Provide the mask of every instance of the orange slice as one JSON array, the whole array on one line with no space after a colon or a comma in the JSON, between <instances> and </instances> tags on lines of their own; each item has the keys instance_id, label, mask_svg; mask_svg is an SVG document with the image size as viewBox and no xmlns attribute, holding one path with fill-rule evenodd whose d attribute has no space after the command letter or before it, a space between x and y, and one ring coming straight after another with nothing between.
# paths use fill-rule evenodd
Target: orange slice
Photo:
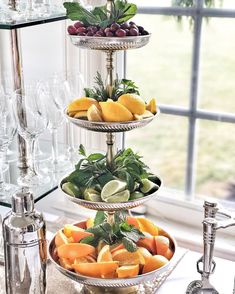
<instances>
[{"instance_id":1,"label":"orange slice","mask_svg":"<svg viewBox=\"0 0 235 294\"><path fill-rule=\"evenodd\" d=\"M58 247L58 254L59 258L67 258L71 260L73 260L76 258L78 258L86 256L90 254L95 254L95 248L92 246L87 244L77 243L67 243L69 244L60 245L62 246Z\"/></svg>"},{"instance_id":2,"label":"orange slice","mask_svg":"<svg viewBox=\"0 0 235 294\"><path fill-rule=\"evenodd\" d=\"M155 239L157 253L158 255L162 255L165 256L165 254L169 248L170 243L168 238L164 236L156 236Z\"/></svg>"},{"instance_id":3,"label":"orange slice","mask_svg":"<svg viewBox=\"0 0 235 294\"><path fill-rule=\"evenodd\" d=\"M167 264L168 263L168 259L163 256L159 255L154 255L156 256L153 256L149 258L148 259L146 263L143 268L143 274L148 272L153 271Z\"/></svg>"},{"instance_id":4,"label":"orange slice","mask_svg":"<svg viewBox=\"0 0 235 294\"><path fill-rule=\"evenodd\" d=\"M158 230L157 226L156 226L149 220L145 218L139 217L137 218L136 218L139 224L140 228L140 229L142 232L146 232L152 235L153 236L158 236Z\"/></svg>"},{"instance_id":5,"label":"orange slice","mask_svg":"<svg viewBox=\"0 0 235 294\"><path fill-rule=\"evenodd\" d=\"M141 264L145 264L145 260L141 253L140 254L139 250L138 250L134 252L130 252L126 250L128 249L120 249L113 252L112 257L114 261L118 261L120 265L120 266L125 265L132 265Z\"/></svg>"},{"instance_id":6,"label":"orange slice","mask_svg":"<svg viewBox=\"0 0 235 294\"><path fill-rule=\"evenodd\" d=\"M108 262L92 263L85 263L73 264L73 267L76 272L82 275L87 276L99 278L103 277L104 278L111 278L115 276L116 271L118 267L118 262L112 261Z\"/></svg>"},{"instance_id":7,"label":"orange slice","mask_svg":"<svg viewBox=\"0 0 235 294\"><path fill-rule=\"evenodd\" d=\"M59 247L60 246L68 243L68 240L66 236L63 232L62 230L59 230L56 235L55 238L55 243L56 247Z\"/></svg>"},{"instance_id":8,"label":"orange slice","mask_svg":"<svg viewBox=\"0 0 235 294\"><path fill-rule=\"evenodd\" d=\"M97 262L106 262L113 261L111 252L110 251L110 247L109 245L105 245L100 251L97 258Z\"/></svg>"},{"instance_id":9,"label":"orange slice","mask_svg":"<svg viewBox=\"0 0 235 294\"><path fill-rule=\"evenodd\" d=\"M128 224L133 226L137 228L137 229L141 229L140 228L139 224L136 218L131 216L127 216L126 220Z\"/></svg>"},{"instance_id":10,"label":"orange slice","mask_svg":"<svg viewBox=\"0 0 235 294\"><path fill-rule=\"evenodd\" d=\"M135 264L137 265L132 265L122 266L117 269L117 272L118 278L129 278L137 276L139 272L139 264Z\"/></svg>"},{"instance_id":11,"label":"orange slice","mask_svg":"<svg viewBox=\"0 0 235 294\"><path fill-rule=\"evenodd\" d=\"M155 100L155 98L151 98L146 107L146 110L150 111L151 113L156 114L157 110L156 98Z\"/></svg>"},{"instance_id":12,"label":"orange slice","mask_svg":"<svg viewBox=\"0 0 235 294\"><path fill-rule=\"evenodd\" d=\"M139 252L141 253L145 260L145 264L147 260L149 257L152 257L152 255L146 248L142 247L138 247Z\"/></svg>"},{"instance_id":13,"label":"orange slice","mask_svg":"<svg viewBox=\"0 0 235 294\"><path fill-rule=\"evenodd\" d=\"M86 222L86 227L87 229L94 226L94 219L92 218L88 218Z\"/></svg>"},{"instance_id":14,"label":"orange slice","mask_svg":"<svg viewBox=\"0 0 235 294\"><path fill-rule=\"evenodd\" d=\"M60 258L59 261L60 265L64 268L70 270L72 270L73 269L72 264L72 263L69 259L65 258Z\"/></svg>"},{"instance_id":15,"label":"orange slice","mask_svg":"<svg viewBox=\"0 0 235 294\"><path fill-rule=\"evenodd\" d=\"M157 251L156 252L156 247L155 240L153 236L149 236L151 237L143 238L139 239L137 243L137 245L145 248L154 255L155 255Z\"/></svg>"}]
</instances>

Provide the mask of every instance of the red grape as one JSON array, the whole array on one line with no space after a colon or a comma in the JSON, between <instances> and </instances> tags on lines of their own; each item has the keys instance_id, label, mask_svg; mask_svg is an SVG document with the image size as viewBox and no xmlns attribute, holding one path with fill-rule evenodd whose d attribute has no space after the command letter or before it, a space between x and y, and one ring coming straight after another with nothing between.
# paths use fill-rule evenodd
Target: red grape
<instances>
[{"instance_id":1,"label":"red grape","mask_svg":"<svg viewBox=\"0 0 235 294\"><path fill-rule=\"evenodd\" d=\"M104 35L100 32L98 30L94 36L99 37L103 37Z\"/></svg>"},{"instance_id":2,"label":"red grape","mask_svg":"<svg viewBox=\"0 0 235 294\"><path fill-rule=\"evenodd\" d=\"M129 25L135 25L135 22L131 21L130 20Z\"/></svg>"},{"instance_id":3,"label":"red grape","mask_svg":"<svg viewBox=\"0 0 235 294\"><path fill-rule=\"evenodd\" d=\"M125 29L126 35L126 36L130 36L130 32L129 29Z\"/></svg>"},{"instance_id":4,"label":"red grape","mask_svg":"<svg viewBox=\"0 0 235 294\"><path fill-rule=\"evenodd\" d=\"M111 32L111 28L107 27L107 29L106 27L104 31L105 33L106 34L109 32Z\"/></svg>"},{"instance_id":5,"label":"red grape","mask_svg":"<svg viewBox=\"0 0 235 294\"><path fill-rule=\"evenodd\" d=\"M138 29L132 28L130 30L130 35L133 36L138 36L139 34L140 33L136 30Z\"/></svg>"},{"instance_id":6,"label":"red grape","mask_svg":"<svg viewBox=\"0 0 235 294\"><path fill-rule=\"evenodd\" d=\"M126 31L122 29L118 29L115 33L116 36L119 37L125 37L126 35Z\"/></svg>"},{"instance_id":7,"label":"red grape","mask_svg":"<svg viewBox=\"0 0 235 294\"><path fill-rule=\"evenodd\" d=\"M149 35L149 32L145 30L142 32L142 35Z\"/></svg>"},{"instance_id":8,"label":"red grape","mask_svg":"<svg viewBox=\"0 0 235 294\"><path fill-rule=\"evenodd\" d=\"M142 34L142 33L144 30L145 29L141 26L137 26L140 33Z\"/></svg>"},{"instance_id":9,"label":"red grape","mask_svg":"<svg viewBox=\"0 0 235 294\"><path fill-rule=\"evenodd\" d=\"M77 29L78 33L86 33L87 31L88 30L84 27L80 27Z\"/></svg>"},{"instance_id":10,"label":"red grape","mask_svg":"<svg viewBox=\"0 0 235 294\"><path fill-rule=\"evenodd\" d=\"M84 26L83 22L79 21L77 21L74 25L74 27L78 29L80 27L84 27Z\"/></svg>"},{"instance_id":11,"label":"red grape","mask_svg":"<svg viewBox=\"0 0 235 294\"><path fill-rule=\"evenodd\" d=\"M86 33L78 33L79 36L86 36Z\"/></svg>"},{"instance_id":12,"label":"red grape","mask_svg":"<svg viewBox=\"0 0 235 294\"><path fill-rule=\"evenodd\" d=\"M67 30L70 35L77 35L77 30L74 26L70 25L71 26L68 26Z\"/></svg>"},{"instance_id":13,"label":"red grape","mask_svg":"<svg viewBox=\"0 0 235 294\"><path fill-rule=\"evenodd\" d=\"M129 28L129 26L127 22L126 22L122 24L121 23L121 28L125 30Z\"/></svg>"},{"instance_id":14,"label":"red grape","mask_svg":"<svg viewBox=\"0 0 235 294\"><path fill-rule=\"evenodd\" d=\"M113 37L115 35L110 31L109 30L106 34L106 37Z\"/></svg>"},{"instance_id":15,"label":"red grape","mask_svg":"<svg viewBox=\"0 0 235 294\"><path fill-rule=\"evenodd\" d=\"M113 23L110 28L112 32L114 32L120 28L120 25L116 23Z\"/></svg>"},{"instance_id":16,"label":"red grape","mask_svg":"<svg viewBox=\"0 0 235 294\"><path fill-rule=\"evenodd\" d=\"M88 31L86 35L87 36L93 36L94 34L93 35L92 31Z\"/></svg>"}]
</instances>

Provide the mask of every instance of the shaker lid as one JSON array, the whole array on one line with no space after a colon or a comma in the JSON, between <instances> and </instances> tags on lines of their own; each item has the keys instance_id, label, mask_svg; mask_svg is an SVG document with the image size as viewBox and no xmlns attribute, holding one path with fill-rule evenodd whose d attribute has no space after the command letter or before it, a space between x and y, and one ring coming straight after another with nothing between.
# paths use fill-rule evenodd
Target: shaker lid
<instances>
[{"instance_id":1,"label":"shaker lid","mask_svg":"<svg viewBox=\"0 0 235 294\"><path fill-rule=\"evenodd\" d=\"M16 192L12 197L12 211L17 214L23 214L32 212L34 209L34 201L33 194L29 191L24 188L22 188L22 190Z\"/></svg>"}]
</instances>

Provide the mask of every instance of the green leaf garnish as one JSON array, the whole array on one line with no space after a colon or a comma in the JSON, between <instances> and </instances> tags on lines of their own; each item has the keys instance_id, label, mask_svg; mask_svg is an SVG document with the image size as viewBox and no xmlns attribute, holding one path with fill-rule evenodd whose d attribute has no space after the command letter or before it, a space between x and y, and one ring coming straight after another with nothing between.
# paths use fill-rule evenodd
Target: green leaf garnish
<instances>
[{"instance_id":1,"label":"green leaf garnish","mask_svg":"<svg viewBox=\"0 0 235 294\"><path fill-rule=\"evenodd\" d=\"M129 252L133 252L137 251L137 245L130 239L126 237L122 238L122 241L124 246Z\"/></svg>"}]
</instances>

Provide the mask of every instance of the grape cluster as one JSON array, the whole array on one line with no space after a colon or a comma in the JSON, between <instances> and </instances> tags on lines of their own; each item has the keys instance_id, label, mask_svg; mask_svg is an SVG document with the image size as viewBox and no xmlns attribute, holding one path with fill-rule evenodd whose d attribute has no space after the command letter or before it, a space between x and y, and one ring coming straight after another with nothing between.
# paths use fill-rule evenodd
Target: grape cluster
<instances>
[{"instance_id":1,"label":"grape cluster","mask_svg":"<svg viewBox=\"0 0 235 294\"><path fill-rule=\"evenodd\" d=\"M149 33L141 26L136 25L135 23L131 21L132 22L127 23L127 22L121 24L115 23L114 23L109 26L105 28L102 28L98 26L85 26L82 21L78 21L73 25L68 26L67 30L70 35L86 36L103 37L120 37L133 36L148 35Z\"/></svg>"}]
</instances>

